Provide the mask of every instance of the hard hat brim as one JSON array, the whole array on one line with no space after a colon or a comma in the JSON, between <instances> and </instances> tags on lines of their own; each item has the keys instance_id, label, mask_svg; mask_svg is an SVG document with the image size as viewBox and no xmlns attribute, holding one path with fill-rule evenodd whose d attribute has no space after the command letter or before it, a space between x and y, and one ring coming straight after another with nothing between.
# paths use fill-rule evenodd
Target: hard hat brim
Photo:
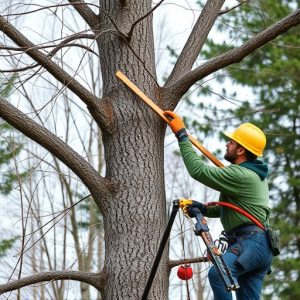
<instances>
[{"instance_id":1,"label":"hard hat brim","mask_svg":"<svg viewBox=\"0 0 300 300\"><path fill-rule=\"evenodd\" d=\"M233 133L223 132L222 132L225 136L232 140L233 140L246 149L255 155L262 158L263 154L258 151L255 151L249 147L239 140L240 139L235 138Z\"/></svg>"},{"instance_id":2,"label":"hard hat brim","mask_svg":"<svg viewBox=\"0 0 300 300\"><path fill-rule=\"evenodd\" d=\"M221 132L228 138L234 140L232 133L225 132Z\"/></svg>"}]
</instances>

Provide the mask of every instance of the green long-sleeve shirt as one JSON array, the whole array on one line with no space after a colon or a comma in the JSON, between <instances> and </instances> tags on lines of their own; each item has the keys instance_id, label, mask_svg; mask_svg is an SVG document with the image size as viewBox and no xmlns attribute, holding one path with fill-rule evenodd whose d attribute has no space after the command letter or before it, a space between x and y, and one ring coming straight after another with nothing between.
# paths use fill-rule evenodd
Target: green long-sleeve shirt
<instances>
[{"instance_id":1,"label":"green long-sleeve shirt","mask_svg":"<svg viewBox=\"0 0 300 300\"><path fill-rule=\"evenodd\" d=\"M266 179L261 179L256 172L240 165L233 164L222 168L210 166L204 163L194 150L190 141L183 141L179 143L180 150L186 167L191 177L207 186L220 192L219 201L231 203L243 209L261 221L264 225L268 225L268 218L270 211L268 206L269 196L268 184ZM240 226L251 223L249 219L243 215L227 207L214 206L208 208L207 217L220 217L220 219L225 231L229 231Z\"/></svg>"}]
</instances>

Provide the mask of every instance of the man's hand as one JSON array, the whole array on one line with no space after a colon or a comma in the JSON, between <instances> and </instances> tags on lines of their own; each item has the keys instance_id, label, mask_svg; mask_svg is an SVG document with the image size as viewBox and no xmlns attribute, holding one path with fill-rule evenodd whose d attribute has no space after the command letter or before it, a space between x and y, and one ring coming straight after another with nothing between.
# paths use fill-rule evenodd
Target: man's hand
<instances>
[{"instance_id":1,"label":"man's hand","mask_svg":"<svg viewBox=\"0 0 300 300\"><path fill-rule=\"evenodd\" d=\"M185 127L184 123L180 116L175 113L171 111L166 111L165 110L164 115L170 119L169 125L172 130L175 134L182 129L186 128Z\"/></svg>"},{"instance_id":2,"label":"man's hand","mask_svg":"<svg viewBox=\"0 0 300 300\"><path fill-rule=\"evenodd\" d=\"M171 111L165 111L164 114L166 117L170 119L169 125L172 130L177 138L179 142L188 140L188 135L186 131L184 122L183 121L180 116Z\"/></svg>"},{"instance_id":3,"label":"man's hand","mask_svg":"<svg viewBox=\"0 0 300 300\"><path fill-rule=\"evenodd\" d=\"M200 212L205 216L207 212L207 205L197 201L193 201L193 202L192 206L195 207L199 208Z\"/></svg>"}]
</instances>

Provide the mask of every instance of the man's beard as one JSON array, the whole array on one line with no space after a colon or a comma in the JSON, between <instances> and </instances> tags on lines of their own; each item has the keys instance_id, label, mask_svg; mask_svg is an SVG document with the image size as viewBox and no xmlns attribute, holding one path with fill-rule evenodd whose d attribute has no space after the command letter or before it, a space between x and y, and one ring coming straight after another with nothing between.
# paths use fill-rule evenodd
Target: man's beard
<instances>
[{"instance_id":1,"label":"man's beard","mask_svg":"<svg viewBox=\"0 0 300 300\"><path fill-rule=\"evenodd\" d=\"M234 163L237 157L236 153L229 153L227 150L224 155L224 159L231 163Z\"/></svg>"}]
</instances>

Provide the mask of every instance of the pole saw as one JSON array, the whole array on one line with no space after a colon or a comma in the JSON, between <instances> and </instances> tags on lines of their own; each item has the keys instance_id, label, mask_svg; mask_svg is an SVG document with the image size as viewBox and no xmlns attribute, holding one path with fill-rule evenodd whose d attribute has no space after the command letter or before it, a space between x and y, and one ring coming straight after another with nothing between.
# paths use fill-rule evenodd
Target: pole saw
<instances>
[{"instance_id":1,"label":"pole saw","mask_svg":"<svg viewBox=\"0 0 300 300\"><path fill-rule=\"evenodd\" d=\"M228 292L237 290L239 286L237 282L233 277L230 270L226 264L224 260L221 252L215 244L209 231L206 221L199 208L199 202L188 199L173 200L173 206L170 218L168 223L163 234L161 241L146 284L141 300L148 300L148 295L150 290L158 268L161 258L170 235L171 229L178 211L181 208L186 216L196 219L195 227L194 231L196 236L200 236L205 244L207 249L207 254L208 258L215 266L221 278L225 288Z\"/></svg>"}]
</instances>

